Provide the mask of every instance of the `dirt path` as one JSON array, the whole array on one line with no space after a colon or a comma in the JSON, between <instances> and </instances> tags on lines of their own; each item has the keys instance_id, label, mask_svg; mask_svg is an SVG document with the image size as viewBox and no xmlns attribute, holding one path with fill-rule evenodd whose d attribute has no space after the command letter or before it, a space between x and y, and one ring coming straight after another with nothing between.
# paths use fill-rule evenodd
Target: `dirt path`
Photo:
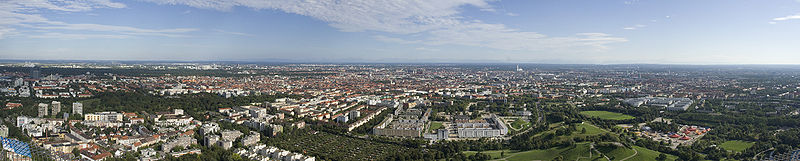
<instances>
[{"instance_id":1,"label":"dirt path","mask_svg":"<svg viewBox=\"0 0 800 161\"><path fill-rule=\"evenodd\" d=\"M633 149L635 153L632 155L622 159L619 161L624 161L633 157L637 155L638 155L638 150L635 149L635 148L631 148Z\"/></svg>"}]
</instances>

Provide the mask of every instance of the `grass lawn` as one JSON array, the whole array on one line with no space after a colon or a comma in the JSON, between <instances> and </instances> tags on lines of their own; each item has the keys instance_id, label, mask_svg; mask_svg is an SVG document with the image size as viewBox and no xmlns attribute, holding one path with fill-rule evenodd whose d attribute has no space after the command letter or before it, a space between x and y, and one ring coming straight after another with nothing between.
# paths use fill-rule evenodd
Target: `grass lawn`
<instances>
[{"instance_id":1,"label":"grass lawn","mask_svg":"<svg viewBox=\"0 0 800 161\"><path fill-rule=\"evenodd\" d=\"M565 160L576 160L580 157L580 160L585 160L587 161L596 159L600 157L597 153L592 152L592 158L588 158L590 152L589 147L589 143L585 142L581 143L576 143L574 147L573 146L563 147L559 147L542 150L533 150L521 152L510 154L506 154L507 158L496 159L498 160L519 161L542 160L551 160L556 157L563 156Z\"/></svg>"},{"instance_id":2,"label":"grass lawn","mask_svg":"<svg viewBox=\"0 0 800 161\"><path fill-rule=\"evenodd\" d=\"M517 118L514 122L511 123L511 127L515 129L521 129L526 127L530 125L530 122Z\"/></svg>"},{"instance_id":3,"label":"grass lawn","mask_svg":"<svg viewBox=\"0 0 800 161\"><path fill-rule=\"evenodd\" d=\"M644 160L654 160L659 156L660 152L641 147L637 146L634 146L632 147L638 151L638 154L635 156L627 160L633 161ZM665 160L672 161L673 161L677 159L678 157L673 155L667 154L667 159ZM618 158L621 159L623 158Z\"/></svg>"},{"instance_id":4,"label":"grass lawn","mask_svg":"<svg viewBox=\"0 0 800 161\"><path fill-rule=\"evenodd\" d=\"M600 134L608 132L607 131L587 123L582 123L584 124L577 124L576 127L576 131L572 133L571 137L572 136L587 135L595 135ZM586 133L581 133L582 129L586 128Z\"/></svg>"},{"instance_id":5,"label":"grass lawn","mask_svg":"<svg viewBox=\"0 0 800 161\"><path fill-rule=\"evenodd\" d=\"M602 119L613 120L624 120L633 119L636 117L620 113L604 111L582 111L579 113L592 117L597 117Z\"/></svg>"},{"instance_id":6,"label":"grass lawn","mask_svg":"<svg viewBox=\"0 0 800 161\"><path fill-rule=\"evenodd\" d=\"M491 159L496 159L501 158L501 154L504 154L501 152L505 152L503 157L508 156L516 152L517 151L511 150L493 150L491 151L481 151L481 153L490 155L493 158ZM465 156L470 156L475 154L479 152L477 151L465 151L463 152Z\"/></svg>"},{"instance_id":7,"label":"grass lawn","mask_svg":"<svg viewBox=\"0 0 800 161\"><path fill-rule=\"evenodd\" d=\"M559 139L567 139L572 137L581 136L600 135L598 134L610 133L610 132L595 126L588 123L579 123L575 125L576 127L576 131L575 131L570 135L566 136L562 136L556 137ZM532 137L537 137L542 135L545 134L553 134L559 128L567 128L567 126L566 125L560 126L563 124L559 123L556 123L557 125L562 127L557 127L553 126L554 124L549 125L556 128L535 135ZM585 128L586 129L586 133L584 133L580 132Z\"/></svg>"},{"instance_id":8,"label":"grass lawn","mask_svg":"<svg viewBox=\"0 0 800 161\"><path fill-rule=\"evenodd\" d=\"M429 128L429 132L432 132L438 129L442 129L443 127L443 126L442 122L433 121L432 123L431 121L431 124Z\"/></svg>"},{"instance_id":9,"label":"grass lawn","mask_svg":"<svg viewBox=\"0 0 800 161\"><path fill-rule=\"evenodd\" d=\"M749 142L736 140L730 140L732 141L727 141L720 145L723 149L732 151L736 152L740 152L746 149L751 147L754 143L753 142Z\"/></svg>"},{"instance_id":10,"label":"grass lawn","mask_svg":"<svg viewBox=\"0 0 800 161\"><path fill-rule=\"evenodd\" d=\"M482 153L490 155L495 160L518 161L543 160L543 161L552 160L560 155L566 160L581 160L585 161L594 160L605 160L597 153L590 150L590 142L582 142L580 143L576 143L575 146L559 147L541 150L519 151L505 150L483 151ZM654 160L661 153L656 151L637 146L632 146L639 153L637 153L632 149L612 146L607 148L601 147L597 147L600 152L605 154L612 160L617 161L628 157L635 154L636 155L626 160L627 161ZM468 157L477 153L477 151L465 151L464 154ZM677 156L667 154L667 160L672 161L676 160ZM506 152L503 157L500 155L502 151Z\"/></svg>"},{"instance_id":11,"label":"grass lawn","mask_svg":"<svg viewBox=\"0 0 800 161\"><path fill-rule=\"evenodd\" d=\"M615 146L596 146L597 150L603 153L613 160L620 160L624 158L628 157L636 153L631 149L623 147Z\"/></svg>"}]
</instances>

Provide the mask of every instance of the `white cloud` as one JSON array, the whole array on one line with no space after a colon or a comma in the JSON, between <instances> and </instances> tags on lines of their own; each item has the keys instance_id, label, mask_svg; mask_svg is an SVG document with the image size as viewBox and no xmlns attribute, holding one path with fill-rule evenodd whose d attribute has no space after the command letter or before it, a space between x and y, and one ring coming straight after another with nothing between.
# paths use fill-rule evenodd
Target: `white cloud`
<instances>
[{"instance_id":1,"label":"white cloud","mask_svg":"<svg viewBox=\"0 0 800 161\"><path fill-rule=\"evenodd\" d=\"M59 0L55 1L45 0L11 0L7 2L10 4L17 4L20 9L28 10L45 9L52 10L73 12L82 11L88 11L97 8L124 8L127 6L121 3L112 2L109 0Z\"/></svg>"},{"instance_id":2,"label":"white cloud","mask_svg":"<svg viewBox=\"0 0 800 161\"><path fill-rule=\"evenodd\" d=\"M226 34L228 34L242 36L256 36L251 34L246 33L238 32L227 31L218 29L215 29L214 31Z\"/></svg>"},{"instance_id":3,"label":"white cloud","mask_svg":"<svg viewBox=\"0 0 800 161\"><path fill-rule=\"evenodd\" d=\"M431 52L440 51L439 49L428 48L424 47L419 47L414 49L422 51L427 51Z\"/></svg>"},{"instance_id":4,"label":"white cloud","mask_svg":"<svg viewBox=\"0 0 800 161\"><path fill-rule=\"evenodd\" d=\"M796 19L800 19L800 12L799 14L791 15L782 17L774 18L773 21L782 21Z\"/></svg>"},{"instance_id":5,"label":"white cloud","mask_svg":"<svg viewBox=\"0 0 800 161\"><path fill-rule=\"evenodd\" d=\"M89 11L99 8L125 8L125 4L113 2L109 0L10 0L0 3L0 39L12 35L23 35L23 31L17 29L24 28L50 30L64 30L89 31L110 32L101 36L94 36L82 34L70 34L56 33L40 35L31 35L28 37L37 38L43 38L60 34L74 38L80 39L105 37L106 38L123 38L132 37L129 35L145 35L156 36L181 37L180 33L195 31L196 29L183 28L167 29L146 29L133 27L95 24L74 24L58 21L49 20L43 16L38 14L46 11L67 12L65 13ZM115 37L112 34L120 35Z\"/></svg>"},{"instance_id":6,"label":"white cloud","mask_svg":"<svg viewBox=\"0 0 800 161\"><path fill-rule=\"evenodd\" d=\"M639 2L639 0L627 0L629 1L624 1L624 4L629 5L635 4Z\"/></svg>"},{"instance_id":7,"label":"white cloud","mask_svg":"<svg viewBox=\"0 0 800 161\"><path fill-rule=\"evenodd\" d=\"M416 40L406 40L401 38L389 37L381 35L375 35L377 36L373 36L373 38L380 41L393 43L406 44L412 44L419 43L422 41Z\"/></svg>"},{"instance_id":8,"label":"white cloud","mask_svg":"<svg viewBox=\"0 0 800 161\"><path fill-rule=\"evenodd\" d=\"M56 39L83 39L96 38L115 39L128 38L132 36L124 35L120 35L98 34L73 34L55 33L49 32L51 33L47 33L36 35L28 35L27 37L31 38L35 38Z\"/></svg>"},{"instance_id":9,"label":"white cloud","mask_svg":"<svg viewBox=\"0 0 800 161\"><path fill-rule=\"evenodd\" d=\"M593 37L577 35L561 37L551 37L534 32L522 31L507 27L502 24L491 24L460 16L461 11L464 6L471 6L483 11L495 12L494 8L488 3L494 0L351 0L347 1L335 0L274 0L270 1L254 0L142 0L160 4L179 5L185 5L200 8L228 11L238 6L256 9L272 9L311 17L326 22L331 26L345 32L351 32L374 31L405 35L409 34L418 35L411 40L381 36L374 36L376 40L406 44L413 43L421 43L431 45L455 44L459 45L478 46L498 49L517 50L535 50L565 47L588 47L598 49L606 49L605 45L610 43L628 41L623 38L609 36Z\"/></svg>"},{"instance_id":10,"label":"white cloud","mask_svg":"<svg viewBox=\"0 0 800 161\"><path fill-rule=\"evenodd\" d=\"M637 25L626 27L625 27L622 29L629 30L635 30L646 27L648 25L637 24Z\"/></svg>"}]
</instances>

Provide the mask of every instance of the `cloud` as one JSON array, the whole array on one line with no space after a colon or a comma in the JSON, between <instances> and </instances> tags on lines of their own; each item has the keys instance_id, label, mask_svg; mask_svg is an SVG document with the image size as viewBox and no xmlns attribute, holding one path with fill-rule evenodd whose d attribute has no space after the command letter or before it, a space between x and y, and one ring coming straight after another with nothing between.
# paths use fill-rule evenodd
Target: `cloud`
<instances>
[{"instance_id":1,"label":"cloud","mask_svg":"<svg viewBox=\"0 0 800 161\"><path fill-rule=\"evenodd\" d=\"M441 51L438 49L429 48L423 47L419 47L414 49L417 49L415 50L426 51L432 52Z\"/></svg>"},{"instance_id":2,"label":"cloud","mask_svg":"<svg viewBox=\"0 0 800 161\"><path fill-rule=\"evenodd\" d=\"M125 8L126 6L125 4L112 2L109 0L59 0L55 1L43 0L12 0L3 3L16 4L18 9L27 10L45 9L49 10L64 11L70 12L87 11L97 8Z\"/></svg>"},{"instance_id":3,"label":"cloud","mask_svg":"<svg viewBox=\"0 0 800 161\"><path fill-rule=\"evenodd\" d=\"M798 13L798 14L786 16L783 17L773 18L773 21L782 21L796 19L800 19L800 13Z\"/></svg>"},{"instance_id":4,"label":"cloud","mask_svg":"<svg viewBox=\"0 0 800 161\"><path fill-rule=\"evenodd\" d=\"M626 27L625 27L622 29L629 30L635 30L646 27L648 25L637 24L637 25Z\"/></svg>"},{"instance_id":5,"label":"cloud","mask_svg":"<svg viewBox=\"0 0 800 161\"><path fill-rule=\"evenodd\" d=\"M11 0L0 3L0 39L4 38L10 35L22 35L23 31L17 29L22 28L52 30L96 31L103 32L109 32L103 36L79 34L70 34L56 33L40 35L34 35L28 36L34 38L43 38L56 35L68 36L79 39L92 38L99 38L103 37L108 38L126 38L132 35L167 36L168 37L184 37L180 33L196 31L196 29L185 28L165 29L148 29L124 26L120 26L96 24L75 24L50 20L37 13L50 11L63 12L84 12L99 8L124 8L126 5L108 0L54 0L50 1L46 0ZM116 34L120 36L108 36L112 34Z\"/></svg>"},{"instance_id":6,"label":"cloud","mask_svg":"<svg viewBox=\"0 0 800 161\"><path fill-rule=\"evenodd\" d=\"M415 40L406 40L401 38L382 36L384 35L375 35L377 36L373 36L373 38L379 41L386 42L404 44L414 44L422 42L423 41Z\"/></svg>"},{"instance_id":7,"label":"cloud","mask_svg":"<svg viewBox=\"0 0 800 161\"><path fill-rule=\"evenodd\" d=\"M521 50L534 50L564 47L586 47L598 49L606 49L605 44L628 41L626 39L607 35L602 38L577 35L561 37L550 37L536 32L522 31L507 27L502 24L492 24L469 18L460 16L461 10L466 6L475 7L482 11L492 12L496 10L488 3L494 0L437 0L433 1L419 0L350 0L346 1L334 0L274 0L270 1L252 0L142 0L164 5L184 5L199 8L229 11L236 7L244 7L256 9L265 9L278 10L290 13L307 16L326 22L331 26L345 32L357 32L374 31L400 35L420 35L409 39L405 39L383 36L374 36L375 40L405 44L418 43L430 45L444 45L449 44L486 47L498 49Z\"/></svg>"},{"instance_id":8,"label":"cloud","mask_svg":"<svg viewBox=\"0 0 800 161\"><path fill-rule=\"evenodd\" d=\"M246 33L238 32L225 31L225 30L214 29L214 31L226 34L228 34L242 36L256 36L251 34Z\"/></svg>"},{"instance_id":9,"label":"cloud","mask_svg":"<svg viewBox=\"0 0 800 161\"><path fill-rule=\"evenodd\" d=\"M33 38L55 39L84 39L95 38L114 39L128 38L132 36L124 35L120 35L98 34L70 34L58 33L54 33L50 32L52 33L46 33L38 35L29 35L26 37Z\"/></svg>"},{"instance_id":10,"label":"cloud","mask_svg":"<svg viewBox=\"0 0 800 161\"><path fill-rule=\"evenodd\" d=\"M637 3L640 1L638 0L627 0L629 1L624 1L624 4L628 5L632 5Z\"/></svg>"}]
</instances>

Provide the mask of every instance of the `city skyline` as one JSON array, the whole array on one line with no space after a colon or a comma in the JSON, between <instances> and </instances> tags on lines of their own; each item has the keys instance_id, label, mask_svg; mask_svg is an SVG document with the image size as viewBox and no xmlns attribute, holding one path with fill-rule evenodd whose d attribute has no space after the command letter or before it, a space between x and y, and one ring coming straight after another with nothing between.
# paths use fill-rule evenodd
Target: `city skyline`
<instances>
[{"instance_id":1,"label":"city skyline","mask_svg":"<svg viewBox=\"0 0 800 161\"><path fill-rule=\"evenodd\" d=\"M273 1L236 0L228 1L213 0L123 1L104 0L76 1L13 0L0 3L0 58L19 60L161 60L184 61L336 62L405 63L534 63L581 64L798 64L800 47L796 45L800 34L800 1L792 0L763 2L755 1L657 1L631 0L609 1L505 1L479 0L447 1Z\"/></svg>"}]
</instances>

